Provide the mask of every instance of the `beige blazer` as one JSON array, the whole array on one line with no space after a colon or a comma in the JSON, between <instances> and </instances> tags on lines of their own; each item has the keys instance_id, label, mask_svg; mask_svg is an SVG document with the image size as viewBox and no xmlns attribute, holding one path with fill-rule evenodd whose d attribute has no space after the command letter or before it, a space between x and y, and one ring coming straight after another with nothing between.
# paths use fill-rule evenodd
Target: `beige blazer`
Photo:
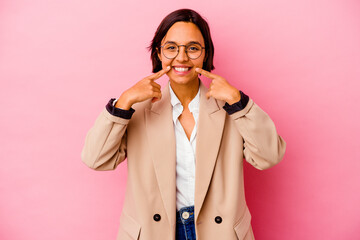
<instances>
[{"instance_id":1,"label":"beige blazer","mask_svg":"<svg viewBox=\"0 0 360 240\"><path fill-rule=\"evenodd\" d=\"M124 205L120 218L120 224L117 240L137 239L142 240L174 240L176 227L176 169L175 136L172 115L172 108L168 84L162 91L162 99L154 103L149 100L132 105L136 111L130 120L125 119L111 115L104 108L87 134L84 147L81 154L82 160L88 167L97 170L113 170L127 158L127 169L128 173ZM251 223L251 215L245 201L243 173L243 158L257 169L263 170L273 166L281 161L285 152L286 143L277 133L274 123L266 113L250 99L245 109L230 115L222 108L226 102L206 97L207 88L200 80L200 103L198 129L196 141L195 202L195 224L197 239L204 240L219 240L254 239ZM222 218L221 224L214 221L217 216ZM154 217L155 213L160 215L160 220Z\"/></svg>"}]
</instances>

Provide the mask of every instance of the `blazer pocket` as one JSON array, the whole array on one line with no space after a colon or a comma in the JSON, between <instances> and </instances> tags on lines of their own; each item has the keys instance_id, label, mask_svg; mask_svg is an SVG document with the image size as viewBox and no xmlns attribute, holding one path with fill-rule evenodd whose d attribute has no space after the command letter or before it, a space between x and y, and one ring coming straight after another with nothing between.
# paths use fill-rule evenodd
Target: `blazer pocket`
<instances>
[{"instance_id":1,"label":"blazer pocket","mask_svg":"<svg viewBox=\"0 0 360 240\"><path fill-rule=\"evenodd\" d=\"M126 239L136 240L138 239L141 228L140 224L138 223L131 217L123 211L120 217L120 227L117 239L125 240Z\"/></svg>"},{"instance_id":2,"label":"blazer pocket","mask_svg":"<svg viewBox=\"0 0 360 240\"><path fill-rule=\"evenodd\" d=\"M248 207L246 207L244 215L239 221L235 224L234 229L239 240L243 240L249 230L249 229L251 226L251 215L249 210Z\"/></svg>"}]
</instances>

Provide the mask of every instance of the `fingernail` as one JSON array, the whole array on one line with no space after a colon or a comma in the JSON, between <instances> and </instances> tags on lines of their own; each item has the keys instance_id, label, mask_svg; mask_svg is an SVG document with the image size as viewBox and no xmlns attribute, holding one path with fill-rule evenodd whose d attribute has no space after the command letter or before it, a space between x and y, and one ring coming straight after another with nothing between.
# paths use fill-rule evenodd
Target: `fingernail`
<instances>
[{"instance_id":1,"label":"fingernail","mask_svg":"<svg viewBox=\"0 0 360 240\"><path fill-rule=\"evenodd\" d=\"M199 68L194 69L197 71L199 71Z\"/></svg>"},{"instance_id":2,"label":"fingernail","mask_svg":"<svg viewBox=\"0 0 360 240\"><path fill-rule=\"evenodd\" d=\"M167 66L166 70L167 68L167 70L170 69L170 66Z\"/></svg>"}]
</instances>

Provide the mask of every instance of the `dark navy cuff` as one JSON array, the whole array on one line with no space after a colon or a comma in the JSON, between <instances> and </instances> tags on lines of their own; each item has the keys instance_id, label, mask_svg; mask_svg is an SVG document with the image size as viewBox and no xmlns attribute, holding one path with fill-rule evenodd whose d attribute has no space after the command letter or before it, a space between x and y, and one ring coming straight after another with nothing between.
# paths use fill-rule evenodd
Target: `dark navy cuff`
<instances>
[{"instance_id":1,"label":"dark navy cuff","mask_svg":"<svg viewBox=\"0 0 360 240\"><path fill-rule=\"evenodd\" d=\"M113 106L113 102L115 101L115 98L111 98L107 105L106 106L107 111L111 114L115 116L120 117L126 119L131 119L132 116L135 111L133 108L128 109L130 110L126 110L119 108L115 108L117 107Z\"/></svg>"},{"instance_id":2,"label":"dark navy cuff","mask_svg":"<svg viewBox=\"0 0 360 240\"><path fill-rule=\"evenodd\" d=\"M244 93L241 91L239 91L241 96L241 97L240 101L237 102L231 105L230 105L226 102L224 106L223 107L224 110L230 115L243 109L244 109L249 101L249 97Z\"/></svg>"}]
</instances>

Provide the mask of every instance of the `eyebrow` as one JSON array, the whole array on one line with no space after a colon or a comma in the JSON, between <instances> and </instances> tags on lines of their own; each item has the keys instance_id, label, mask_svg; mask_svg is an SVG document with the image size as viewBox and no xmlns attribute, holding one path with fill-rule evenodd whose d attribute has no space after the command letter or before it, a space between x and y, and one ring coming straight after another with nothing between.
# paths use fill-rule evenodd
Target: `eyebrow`
<instances>
[{"instance_id":1,"label":"eyebrow","mask_svg":"<svg viewBox=\"0 0 360 240\"><path fill-rule=\"evenodd\" d=\"M193 43L201 45L200 42L196 41L191 41L187 43L184 45L193 44ZM167 41L163 44L170 43L174 43L178 45L179 45L177 42L173 41Z\"/></svg>"}]
</instances>

